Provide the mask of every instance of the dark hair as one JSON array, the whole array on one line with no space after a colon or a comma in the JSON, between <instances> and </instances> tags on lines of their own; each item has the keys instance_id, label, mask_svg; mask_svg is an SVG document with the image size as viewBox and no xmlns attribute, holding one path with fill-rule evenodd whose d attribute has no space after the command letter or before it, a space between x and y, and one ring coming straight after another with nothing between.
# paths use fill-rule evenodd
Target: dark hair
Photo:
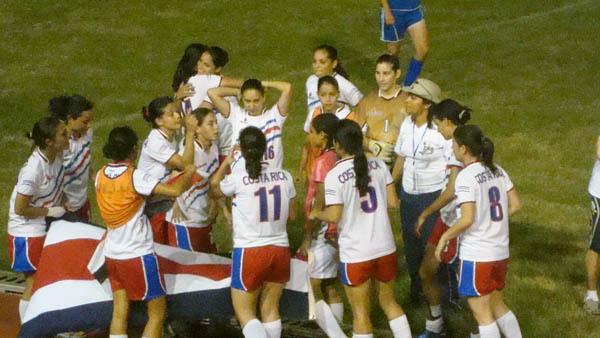
<instances>
[{"instance_id":1,"label":"dark hair","mask_svg":"<svg viewBox=\"0 0 600 338\"><path fill-rule=\"evenodd\" d=\"M131 153L135 150L138 140L137 134L128 126L124 126L113 128L109 134L107 143L103 147L103 156L114 161L121 161L127 159Z\"/></svg>"},{"instance_id":2,"label":"dark hair","mask_svg":"<svg viewBox=\"0 0 600 338\"><path fill-rule=\"evenodd\" d=\"M335 136L335 140L339 143L340 147L346 152L354 156L354 170L356 177L356 185L361 195L366 194L368 190L368 166L363 147L363 135L360 127L355 121L345 119L339 121Z\"/></svg>"},{"instance_id":3,"label":"dark hair","mask_svg":"<svg viewBox=\"0 0 600 338\"><path fill-rule=\"evenodd\" d=\"M337 61L337 65L336 66L333 70L338 74L349 80L349 76L345 69L342 65L338 58L338 53L337 49L330 45L326 44L322 44L314 49L313 53L317 51L321 50L325 51L328 55L328 58L333 61Z\"/></svg>"},{"instance_id":4,"label":"dark hair","mask_svg":"<svg viewBox=\"0 0 600 338\"><path fill-rule=\"evenodd\" d=\"M260 129L252 126L244 128L240 133L239 140L242 154L246 162L245 166L250 178L255 180L260 175L262 167L261 160L266 149L266 138Z\"/></svg>"},{"instance_id":5,"label":"dark hair","mask_svg":"<svg viewBox=\"0 0 600 338\"><path fill-rule=\"evenodd\" d=\"M49 100L48 105L48 110L51 116L65 122L67 121L67 117L71 117L72 119L76 119L80 117L83 112L93 109L93 104L88 99L81 95L75 94L76 95L68 96L63 95L61 96L55 97Z\"/></svg>"},{"instance_id":6,"label":"dark hair","mask_svg":"<svg viewBox=\"0 0 600 338\"><path fill-rule=\"evenodd\" d=\"M330 148L333 147L333 142L338 126L339 120L336 115L328 113L324 113L319 115L312 120L312 125L317 133L324 132L326 136L327 141L326 148Z\"/></svg>"},{"instance_id":7,"label":"dark hair","mask_svg":"<svg viewBox=\"0 0 600 338\"><path fill-rule=\"evenodd\" d=\"M208 50L208 47L202 44L198 43L193 43L188 45L184 52L184 53L179 62L173 77L172 87L173 91L177 91L180 85L187 82L189 78L197 73L197 64L203 53Z\"/></svg>"},{"instance_id":8,"label":"dark hair","mask_svg":"<svg viewBox=\"0 0 600 338\"><path fill-rule=\"evenodd\" d=\"M246 90L253 89L258 90L263 96L264 94L264 88L259 80L255 79L247 79L242 85L240 91L242 95Z\"/></svg>"},{"instance_id":9,"label":"dark hair","mask_svg":"<svg viewBox=\"0 0 600 338\"><path fill-rule=\"evenodd\" d=\"M339 93L339 85L337 81L333 76L329 75L326 75L318 79L318 90L320 90L321 86L325 83L330 84L335 87L335 88Z\"/></svg>"},{"instance_id":10,"label":"dark hair","mask_svg":"<svg viewBox=\"0 0 600 338\"><path fill-rule=\"evenodd\" d=\"M461 125L463 126L458 126L454 132L454 138L459 146L465 146L469 152L483 162L486 167L490 169L494 174L498 171L493 161L494 149L494 143L488 138L484 136L480 128L475 125Z\"/></svg>"},{"instance_id":11,"label":"dark hair","mask_svg":"<svg viewBox=\"0 0 600 338\"><path fill-rule=\"evenodd\" d=\"M53 117L45 117L35 123L31 132L26 132L26 137L34 141L34 145L41 149L45 149L47 145L46 144L46 139L55 140L58 126L62 122L58 119Z\"/></svg>"},{"instance_id":12,"label":"dark hair","mask_svg":"<svg viewBox=\"0 0 600 338\"><path fill-rule=\"evenodd\" d=\"M434 118L440 120L447 119L451 121L454 125L458 126L466 124L470 120L471 116L471 109L465 106L460 105L459 103L454 100L450 99L445 99L440 102L436 104L432 104L429 109L428 118L430 121Z\"/></svg>"},{"instance_id":13,"label":"dark hair","mask_svg":"<svg viewBox=\"0 0 600 338\"><path fill-rule=\"evenodd\" d=\"M400 69L399 60L397 56L389 54L383 54L377 58L376 65L377 65L381 63L386 63L392 66L393 71L398 71L396 70Z\"/></svg>"},{"instance_id":14,"label":"dark hair","mask_svg":"<svg viewBox=\"0 0 600 338\"><path fill-rule=\"evenodd\" d=\"M163 115L163 111L165 107L169 104L173 102L173 98L165 96L166 97L162 97L156 98L149 103L148 107L142 107L142 112L144 120L152 124L152 128L158 128L158 126L155 121L155 120Z\"/></svg>"},{"instance_id":15,"label":"dark hair","mask_svg":"<svg viewBox=\"0 0 600 338\"><path fill-rule=\"evenodd\" d=\"M200 107L191 112L194 114L198 121L198 125L202 125L206 116L211 113L213 113L213 110L206 108Z\"/></svg>"},{"instance_id":16,"label":"dark hair","mask_svg":"<svg viewBox=\"0 0 600 338\"><path fill-rule=\"evenodd\" d=\"M225 50L218 46L212 46L207 50L211 56L213 63L217 68L220 67L224 67L229 61L229 56L227 52Z\"/></svg>"}]
</instances>

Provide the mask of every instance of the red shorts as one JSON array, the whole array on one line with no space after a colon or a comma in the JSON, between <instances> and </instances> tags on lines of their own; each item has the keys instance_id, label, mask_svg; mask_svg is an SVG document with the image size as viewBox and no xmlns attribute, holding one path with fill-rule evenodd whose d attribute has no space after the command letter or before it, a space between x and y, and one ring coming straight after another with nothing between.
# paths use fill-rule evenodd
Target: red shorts
<instances>
[{"instance_id":1,"label":"red shorts","mask_svg":"<svg viewBox=\"0 0 600 338\"><path fill-rule=\"evenodd\" d=\"M463 260L460 263L458 291L461 295L471 297L484 296L498 290L498 291L502 290L505 286L508 259L488 262L478 262Z\"/></svg>"},{"instance_id":2,"label":"red shorts","mask_svg":"<svg viewBox=\"0 0 600 338\"><path fill-rule=\"evenodd\" d=\"M153 215L149 219L151 226L153 234L153 241L157 243L164 244L168 244L168 238L166 222L166 213L161 212Z\"/></svg>"},{"instance_id":3,"label":"red shorts","mask_svg":"<svg viewBox=\"0 0 600 338\"><path fill-rule=\"evenodd\" d=\"M157 258L155 254L151 253L143 256L129 259L113 259L106 257L106 264L109 278L113 292L120 290L125 289L129 300L135 301L146 300L151 300L165 295L164 279L160 272Z\"/></svg>"},{"instance_id":4,"label":"red shorts","mask_svg":"<svg viewBox=\"0 0 600 338\"><path fill-rule=\"evenodd\" d=\"M211 253L216 253L217 249L212 237L212 224L205 227L188 227L168 222L168 242L170 246L176 247L196 252Z\"/></svg>"},{"instance_id":5,"label":"red shorts","mask_svg":"<svg viewBox=\"0 0 600 338\"><path fill-rule=\"evenodd\" d=\"M39 262L43 248L44 243L46 236L34 237L15 237L8 234L7 237L7 245L9 253L9 259L11 263L11 269L16 272L33 272L37 271Z\"/></svg>"},{"instance_id":6,"label":"red shorts","mask_svg":"<svg viewBox=\"0 0 600 338\"><path fill-rule=\"evenodd\" d=\"M439 216L436 220L433 230L428 240L428 244L432 245L435 248L438 244L441 237L450 227L447 226ZM458 256L458 237L453 238L447 244L445 250L442 254L442 263L452 263Z\"/></svg>"},{"instance_id":7,"label":"red shorts","mask_svg":"<svg viewBox=\"0 0 600 338\"><path fill-rule=\"evenodd\" d=\"M90 220L90 216L91 206L89 200L86 200L85 204L80 208L74 212L74 213L84 221L89 222Z\"/></svg>"},{"instance_id":8,"label":"red shorts","mask_svg":"<svg viewBox=\"0 0 600 338\"><path fill-rule=\"evenodd\" d=\"M340 270L339 272L341 281L344 285L357 286L362 284L374 276L379 281L385 283L395 279L397 271L397 254L395 250L393 253L367 261L355 263L340 263Z\"/></svg>"},{"instance_id":9,"label":"red shorts","mask_svg":"<svg viewBox=\"0 0 600 338\"><path fill-rule=\"evenodd\" d=\"M249 248L234 248L233 255L231 282L231 287L245 291L252 291L261 287L264 282L285 283L289 281L290 277L290 252L289 247L285 247L272 245Z\"/></svg>"}]
</instances>

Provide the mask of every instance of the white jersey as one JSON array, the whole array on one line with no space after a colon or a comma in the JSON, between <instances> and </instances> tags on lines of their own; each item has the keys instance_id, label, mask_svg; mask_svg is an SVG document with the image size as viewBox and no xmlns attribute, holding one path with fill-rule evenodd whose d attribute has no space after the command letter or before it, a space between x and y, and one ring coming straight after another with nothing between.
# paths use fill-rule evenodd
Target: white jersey
<instances>
[{"instance_id":1,"label":"white jersey","mask_svg":"<svg viewBox=\"0 0 600 338\"><path fill-rule=\"evenodd\" d=\"M159 129L156 128L151 130L143 145L138 163L138 168L143 171L148 173L153 177L164 183L168 180L171 170L166 164L172 156L176 154L178 150L177 140L169 141L167 135Z\"/></svg>"},{"instance_id":2,"label":"white jersey","mask_svg":"<svg viewBox=\"0 0 600 338\"><path fill-rule=\"evenodd\" d=\"M251 179L246 172L238 172L228 175L220 184L220 189L226 196L233 197L232 206L233 228L233 247L238 248L257 247L270 245L289 246L286 228L289 212L290 200L296 196L293 179L290 173L285 170L264 166L258 179Z\"/></svg>"},{"instance_id":3,"label":"white jersey","mask_svg":"<svg viewBox=\"0 0 600 338\"><path fill-rule=\"evenodd\" d=\"M455 197L440 210L440 215L443 222L449 227L453 226L460 217L460 210L456 203L456 199ZM454 155L452 147L447 149L446 160L447 158L446 177L444 183L447 190L451 171L452 168L457 168L460 170L464 167L463 163L457 160Z\"/></svg>"},{"instance_id":4,"label":"white jersey","mask_svg":"<svg viewBox=\"0 0 600 338\"><path fill-rule=\"evenodd\" d=\"M69 149L65 150L63 157L63 164L65 168L65 179L64 192L67 198L69 204L74 210L78 210L86 203L87 199L89 176L89 171L91 163L91 144L93 133L91 127L87 132L78 139L71 137L69 141Z\"/></svg>"},{"instance_id":5,"label":"white jersey","mask_svg":"<svg viewBox=\"0 0 600 338\"><path fill-rule=\"evenodd\" d=\"M210 177L219 168L219 151L217 145L213 143L208 151L204 150L199 142L195 140L194 145L194 164L197 168L197 173L200 177L197 181L194 177L195 182L188 190L178 197L176 201L187 220L176 223L189 227L204 227L208 226L210 221L208 213L209 198L208 194ZM172 210L168 210L166 220L172 222ZM183 145L179 153L182 154Z\"/></svg>"},{"instance_id":6,"label":"white jersey","mask_svg":"<svg viewBox=\"0 0 600 338\"><path fill-rule=\"evenodd\" d=\"M62 154L56 155L55 159L51 164L44 154L36 147L19 173L18 178L10 199L8 227L8 234L18 237L37 237L46 235L46 228L45 217L31 218L20 216L15 213L15 203L17 194L20 194L32 197L29 205L36 207L50 208L59 204L62 197L64 181L65 179Z\"/></svg>"},{"instance_id":7,"label":"white jersey","mask_svg":"<svg viewBox=\"0 0 600 338\"><path fill-rule=\"evenodd\" d=\"M354 168L354 157L349 157L338 161L335 167L328 172L325 181L325 201L327 206L336 205L343 205L342 217L337 224L339 235L340 260L344 263L355 263L370 260L393 253L396 249L394 238L387 211L387 185L393 184L393 180L384 162L377 158L368 158L369 189L367 194L360 196L356 183Z\"/></svg>"},{"instance_id":8,"label":"white jersey","mask_svg":"<svg viewBox=\"0 0 600 338\"><path fill-rule=\"evenodd\" d=\"M397 155L405 158L402 179L402 186L405 192L412 194L420 194L433 192L444 189L445 185L444 180L446 176L446 159L445 154L452 150L452 140L447 140L439 133L434 125L429 129L426 123L418 128L409 115L403 122L401 126L394 150Z\"/></svg>"},{"instance_id":9,"label":"white jersey","mask_svg":"<svg viewBox=\"0 0 600 338\"><path fill-rule=\"evenodd\" d=\"M460 259L481 262L502 260L509 257L509 234L508 201L507 192L514 188L513 184L506 173L501 167L497 166L498 172L494 174L480 162L475 162L467 166L458 174L455 185L457 200L458 205L474 201L476 212L474 222L460 237Z\"/></svg>"},{"instance_id":10,"label":"white jersey","mask_svg":"<svg viewBox=\"0 0 600 338\"><path fill-rule=\"evenodd\" d=\"M142 256L153 252L153 236L151 226L147 216L143 213L145 202L130 220L125 224L117 228L107 228L107 235L104 246L104 256L114 259L128 259ZM137 193L144 196L149 196L160 181L144 171L135 168L132 175L133 187ZM129 168L126 164L107 165L104 169L104 174L108 177L118 177Z\"/></svg>"},{"instance_id":11,"label":"white jersey","mask_svg":"<svg viewBox=\"0 0 600 338\"><path fill-rule=\"evenodd\" d=\"M349 104L351 106L356 106L363 96L359 89L347 79L339 74L335 73L332 75L338 83L339 91L339 101ZM315 74L309 76L305 84L306 90L308 111L311 111L319 103L318 90L318 82L319 78Z\"/></svg>"},{"instance_id":12,"label":"white jersey","mask_svg":"<svg viewBox=\"0 0 600 338\"><path fill-rule=\"evenodd\" d=\"M314 119L316 110L320 110L317 115L322 113L322 105L319 103L312 108L307 115L304 125L304 131L309 134L310 128L313 118ZM340 107L335 111L335 114L340 120L348 118L352 113L351 107L344 103L342 103Z\"/></svg>"},{"instance_id":13,"label":"white jersey","mask_svg":"<svg viewBox=\"0 0 600 338\"><path fill-rule=\"evenodd\" d=\"M267 146L263 160L271 166L275 168L282 168L284 154L282 140L282 131L283 125L287 117L281 114L276 103L271 109L265 109L261 115L253 116L248 114L248 112L236 103L230 102L230 114L228 118L232 125L233 138L237 144L239 141L239 135L242 130L249 126L253 126L259 128L264 134L266 138L266 144Z\"/></svg>"},{"instance_id":14,"label":"white jersey","mask_svg":"<svg viewBox=\"0 0 600 338\"><path fill-rule=\"evenodd\" d=\"M596 159L592 172L592 174L588 187L588 192L593 196L597 198L600 198L600 160Z\"/></svg>"},{"instance_id":15,"label":"white jersey","mask_svg":"<svg viewBox=\"0 0 600 338\"><path fill-rule=\"evenodd\" d=\"M185 99L183 103L184 112L190 113L201 105L204 100L212 104L212 102L208 96L206 92L210 89L219 87L223 77L219 75L213 75L199 74L193 76L188 79L187 84L191 84L194 89L194 95L191 96Z\"/></svg>"}]
</instances>

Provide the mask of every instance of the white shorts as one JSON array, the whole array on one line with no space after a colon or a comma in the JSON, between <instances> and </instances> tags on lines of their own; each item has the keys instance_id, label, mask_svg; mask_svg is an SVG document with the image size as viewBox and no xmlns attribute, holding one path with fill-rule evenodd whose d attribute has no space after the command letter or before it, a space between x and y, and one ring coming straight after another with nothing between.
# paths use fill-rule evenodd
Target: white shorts
<instances>
[{"instance_id":1,"label":"white shorts","mask_svg":"<svg viewBox=\"0 0 600 338\"><path fill-rule=\"evenodd\" d=\"M338 249L330 244L326 243L324 238L319 237L318 239L314 240L311 246L310 251L314 257L314 261L310 267L310 278L317 279L325 279L336 278L338 273L339 257Z\"/></svg>"}]
</instances>

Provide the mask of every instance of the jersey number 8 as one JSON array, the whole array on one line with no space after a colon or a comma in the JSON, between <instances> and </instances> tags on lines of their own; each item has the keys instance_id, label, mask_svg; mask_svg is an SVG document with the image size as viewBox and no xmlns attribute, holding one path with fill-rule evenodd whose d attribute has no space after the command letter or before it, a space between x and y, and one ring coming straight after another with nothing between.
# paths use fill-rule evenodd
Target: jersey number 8
<instances>
[{"instance_id":1,"label":"jersey number 8","mask_svg":"<svg viewBox=\"0 0 600 338\"><path fill-rule=\"evenodd\" d=\"M489 189L488 192L490 203L490 212L491 220L497 222L502 221L503 217L503 213L502 206L500 203L500 193L498 188L494 186Z\"/></svg>"}]
</instances>

